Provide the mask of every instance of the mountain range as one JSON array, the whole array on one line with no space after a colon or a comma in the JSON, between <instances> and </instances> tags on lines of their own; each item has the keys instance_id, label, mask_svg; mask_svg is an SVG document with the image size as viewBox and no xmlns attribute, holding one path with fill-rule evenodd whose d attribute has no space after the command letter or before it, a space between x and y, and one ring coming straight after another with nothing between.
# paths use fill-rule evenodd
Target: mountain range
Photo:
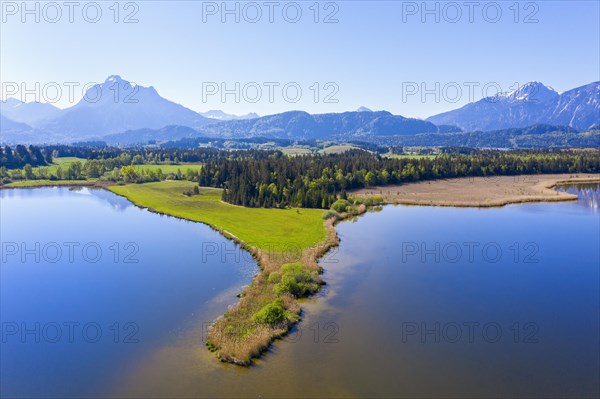
<instances>
[{"instance_id":1,"label":"mountain range","mask_svg":"<svg viewBox=\"0 0 600 399\"><path fill-rule=\"evenodd\" d=\"M544 124L570 127L582 131L598 127L600 119L600 82L596 82L570 90L560 94L539 82L531 82L509 93L503 93L468 104L459 109L439 114L426 119L435 124L444 124L455 125L466 131L487 131L514 128L521 128L538 124Z\"/></svg>"},{"instance_id":2,"label":"mountain range","mask_svg":"<svg viewBox=\"0 0 600 399\"><path fill-rule=\"evenodd\" d=\"M0 103L0 140L5 143L61 143L100 139L113 144L134 144L205 136L223 138L263 137L298 140L309 139L350 139L374 137L408 136L419 134L438 134L518 128L541 124L567 127L582 131L600 127L600 82L595 82L560 94L539 82L532 82L512 92L499 94L423 120L394 115L386 111L375 111L362 107L353 112L312 114L301 111L293 111L259 117L256 113L237 117L218 110L199 113L161 97L153 87L142 87L114 75L87 90L83 99L70 108L62 110L50 104L37 102L25 103L12 98Z\"/></svg>"},{"instance_id":3,"label":"mountain range","mask_svg":"<svg viewBox=\"0 0 600 399\"><path fill-rule=\"evenodd\" d=\"M237 116L239 115L228 114L220 110L212 110L205 112L199 114L207 118L219 120L223 121L230 120L237 120L252 119L259 118L259 115L255 113L250 113L245 115Z\"/></svg>"}]
</instances>

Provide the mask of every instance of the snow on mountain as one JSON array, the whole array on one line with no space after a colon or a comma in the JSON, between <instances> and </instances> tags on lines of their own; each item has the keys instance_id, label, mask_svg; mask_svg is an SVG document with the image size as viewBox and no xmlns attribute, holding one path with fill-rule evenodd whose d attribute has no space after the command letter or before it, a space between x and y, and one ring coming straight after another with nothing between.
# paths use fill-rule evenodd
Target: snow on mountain
<instances>
[{"instance_id":1,"label":"snow on mountain","mask_svg":"<svg viewBox=\"0 0 600 399\"><path fill-rule=\"evenodd\" d=\"M509 93L503 93L468 104L459 109L432 116L426 120L438 125L456 125L466 131L487 131L511 128L520 128L538 124L559 125L568 126L581 131L588 129L600 121L600 82L596 82L570 90L561 94L539 82L531 82Z\"/></svg>"}]
</instances>

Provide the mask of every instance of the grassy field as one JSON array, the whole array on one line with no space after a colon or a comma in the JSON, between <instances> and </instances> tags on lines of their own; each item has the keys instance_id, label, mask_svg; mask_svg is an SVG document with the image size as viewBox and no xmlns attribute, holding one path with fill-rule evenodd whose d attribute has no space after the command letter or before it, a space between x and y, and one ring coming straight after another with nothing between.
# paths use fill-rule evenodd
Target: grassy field
<instances>
[{"instance_id":1,"label":"grassy field","mask_svg":"<svg viewBox=\"0 0 600 399\"><path fill-rule=\"evenodd\" d=\"M79 161L83 164L86 162L86 159L74 157L58 157L53 159L53 164L46 166L36 167L32 168L35 174L40 169L46 169L49 174L55 174L59 166L64 170L72 163Z\"/></svg>"},{"instance_id":2,"label":"grassy field","mask_svg":"<svg viewBox=\"0 0 600 399\"><path fill-rule=\"evenodd\" d=\"M286 147L281 149L281 150L284 154L289 156L304 155L308 155L313 153L314 152L310 149L305 147Z\"/></svg>"},{"instance_id":3,"label":"grassy field","mask_svg":"<svg viewBox=\"0 0 600 399\"><path fill-rule=\"evenodd\" d=\"M359 149L360 148L355 146L349 145L334 145L329 147L328 147L321 150L318 152L325 154L331 154L342 153L349 150L355 149Z\"/></svg>"},{"instance_id":4,"label":"grassy field","mask_svg":"<svg viewBox=\"0 0 600 399\"><path fill-rule=\"evenodd\" d=\"M176 165L164 164L144 164L140 165L134 165L135 169L139 171L143 169L148 170L156 171L160 168L164 174L173 173L177 173L177 169L181 171L181 173L185 173L188 169L200 171L203 165L197 164L180 164Z\"/></svg>"},{"instance_id":5,"label":"grassy field","mask_svg":"<svg viewBox=\"0 0 600 399\"><path fill-rule=\"evenodd\" d=\"M426 158L433 159L437 157L437 155L433 154L424 155L416 154L396 154L388 153L383 155L383 157L399 159L419 159Z\"/></svg>"},{"instance_id":6,"label":"grassy field","mask_svg":"<svg viewBox=\"0 0 600 399\"><path fill-rule=\"evenodd\" d=\"M200 195L188 197L182 193L192 190L195 184L187 181L166 181L162 182L136 185L112 186L108 188L117 194L125 196L137 205L150 208L159 212L191 220L209 224L219 229L227 231L247 244L263 250L280 249L290 245L304 249L315 245L326 238L322 219L323 211L307 209L290 209L286 210L259 208L246 208L228 204L221 201L221 189L201 188Z\"/></svg>"},{"instance_id":7,"label":"grassy field","mask_svg":"<svg viewBox=\"0 0 600 399\"><path fill-rule=\"evenodd\" d=\"M79 162L84 163L88 160L83 158L73 157L58 157L53 159L53 163L57 165L65 165L79 161Z\"/></svg>"}]
</instances>

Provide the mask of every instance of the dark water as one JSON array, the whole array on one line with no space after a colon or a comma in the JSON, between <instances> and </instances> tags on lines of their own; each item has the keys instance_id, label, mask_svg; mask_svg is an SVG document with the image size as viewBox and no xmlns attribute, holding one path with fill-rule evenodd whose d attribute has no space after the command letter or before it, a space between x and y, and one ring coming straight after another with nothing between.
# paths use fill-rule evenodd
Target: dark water
<instances>
[{"instance_id":1,"label":"dark water","mask_svg":"<svg viewBox=\"0 0 600 399\"><path fill-rule=\"evenodd\" d=\"M220 364L202 345L202 324L198 321L223 311L234 300L231 294L215 304L210 298L247 281L234 263L219 264L206 273L200 271L191 282L187 273L172 277L170 257L180 257L180 263L196 266L193 241L204 241L201 226L160 217L124 205L105 205L118 198L104 192L104 196L72 207L71 228L57 227L45 237L69 239L69 230L98 242L103 233L86 233L87 222L115 230L128 230L135 223L145 226L115 241L146 240L171 226L162 239L172 244L157 243L148 262L161 255L163 260L125 284L121 264L109 270L88 267L74 280L72 272L59 274L48 265L2 265L2 320L41 318L74 301L80 295L86 299L86 306L77 306L82 320L92 319L91 309L111 320L156 318L156 323L147 325L155 339L145 345L105 345L106 352L89 359L96 347L90 344L54 350L53 368L36 370L41 351L53 351L49 345L12 345L13 358L8 365L2 356L2 392L22 394L28 386L46 383L56 391L76 392L71 382L87 378L89 392L104 393L97 386L109 387L111 395L142 397L590 397L600 396L599 382L600 244L600 216L585 198L577 202L517 205L485 210L477 209L390 206L338 226L341 246L322 260L328 285L317 297L304 301L303 320L293 334L275 344L266 356L249 369ZM20 191L11 195L33 197L14 205L12 231L5 226L5 193L2 204L2 242L8 230L14 242L51 223L35 219L76 194L60 190L63 200L49 201L37 191ZM212 291L202 294L207 279L219 281L229 272L232 278ZM196 297L184 295L186 285L197 287ZM92 289L104 273L103 291ZM98 361L110 371L93 373ZM169 325L181 326L179 334L169 334ZM98 215L86 221L90 206ZM6 294L5 287L9 285L21 286ZM124 297L122 287L135 293ZM207 312L203 301L213 304ZM597 187L586 194L597 195ZM4 317L5 308L12 316ZM70 356L59 356L67 350Z\"/></svg>"}]
</instances>

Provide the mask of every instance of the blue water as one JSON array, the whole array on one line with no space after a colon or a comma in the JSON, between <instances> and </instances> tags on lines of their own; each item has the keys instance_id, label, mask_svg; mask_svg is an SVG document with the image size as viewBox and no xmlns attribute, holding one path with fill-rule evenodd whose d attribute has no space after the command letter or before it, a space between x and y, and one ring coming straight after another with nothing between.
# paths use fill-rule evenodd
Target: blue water
<instances>
[{"instance_id":1,"label":"blue water","mask_svg":"<svg viewBox=\"0 0 600 399\"><path fill-rule=\"evenodd\" d=\"M152 213L135 207L125 199L103 190L57 188L0 190L2 254L0 289L2 331L1 356L1 397L33 397L100 396L108 393L127 369L146 354L174 340L190 323L209 322L221 314L258 269L251 257L229 254L224 260L219 253L212 255L215 248L234 249L234 244L206 226Z\"/></svg>"},{"instance_id":2,"label":"blue water","mask_svg":"<svg viewBox=\"0 0 600 399\"><path fill-rule=\"evenodd\" d=\"M1 268L2 321L97 321L107 337L96 344L83 342L52 344L15 341L13 334L2 345L2 396L89 396L146 397L390 397L573 397L598 397L600 393L600 213L588 196L597 196L598 188L587 189L579 202L525 204L489 209L388 206L337 226L342 244L321 260L327 285L316 297L303 301L303 319L291 335L273 345L266 355L249 369L219 363L203 346L201 324L221 315L256 269L246 258L202 261L202 243L224 241L209 228L146 212L105 191L54 189L2 191L2 242L96 241L104 248L114 243L139 243L138 264L126 264L103 258L99 263L35 263L29 257L24 264L12 257ZM139 344L114 343L110 324L118 320L122 329L127 320L139 324Z\"/></svg>"}]
</instances>

